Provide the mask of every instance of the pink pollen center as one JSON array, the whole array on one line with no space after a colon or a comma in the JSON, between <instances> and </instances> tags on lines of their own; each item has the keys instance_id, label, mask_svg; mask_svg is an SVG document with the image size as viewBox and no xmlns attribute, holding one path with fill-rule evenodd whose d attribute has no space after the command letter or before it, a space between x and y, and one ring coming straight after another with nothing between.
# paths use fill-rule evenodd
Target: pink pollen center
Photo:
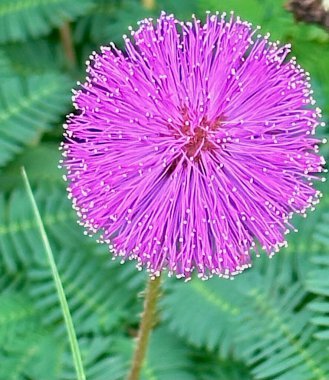
<instances>
[{"instance_id":1,"label":"pink pollen center","mask_svg":"<svg viewBox=\"0 0 329 380\"><path fill-rule=\"evenodd\" d=\"M190 125L190 120L186 106L184 106L181 111L183 122L180 133L175 130L170 126L168 126L176 139L182 138L182 134L186 136L188 141L181 149L185 152L184 156L195 162L199 162L202 156L202 152L216 150L216 144L211 141L225 119L223 115L218 116L212 121L208 120L207 116L204 116L198 126L193 129ZM183 155L177 157L167 166L166 173L169 175L175 170ZM186 166L186 162L182 165Z\"/></svg>"}]
</instances>

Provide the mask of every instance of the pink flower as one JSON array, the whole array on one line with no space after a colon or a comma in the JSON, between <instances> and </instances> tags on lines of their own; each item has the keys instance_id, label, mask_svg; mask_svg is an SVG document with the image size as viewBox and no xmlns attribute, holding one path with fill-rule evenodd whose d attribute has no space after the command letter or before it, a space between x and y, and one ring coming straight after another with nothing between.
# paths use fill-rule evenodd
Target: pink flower
<instances>
[{"instance_id":1,"label":"pink flower","mask_svg":"<svg viewBox=\"0 0 329 380\"><path fill-rule=\"evenodd\" d=\"M303 213L318 202L320 194L312 185L323 169L324 159L317 154L319 140L312 136L319 123L320 111L312 98L308 75L293 58L289 60L290 45L281 46L258 34L258 29L232 15L228 21L224 15L208 15L204 25L194 17L192 22L182 22L163 12L158 20L147 19L140 22L139 29L131 32L132 40L125 36L125 52L121 52L112 44L91 56L87 69L88 79L75 94L74 101L77 112L69 116L65 134L64 165L67 170L68 190L81 222L90 234L102 231L100 241L108 243L115 256L137 260L139 267L145 267L154 276L165 268L179 277L189 278L194 269L203 279L213 274L228 276L238 273L250 266L252 250L258 252L258 245L270 255L286 245L285 235L292 227L289 220L294 213Z\"/></svg>"}]
</instances>

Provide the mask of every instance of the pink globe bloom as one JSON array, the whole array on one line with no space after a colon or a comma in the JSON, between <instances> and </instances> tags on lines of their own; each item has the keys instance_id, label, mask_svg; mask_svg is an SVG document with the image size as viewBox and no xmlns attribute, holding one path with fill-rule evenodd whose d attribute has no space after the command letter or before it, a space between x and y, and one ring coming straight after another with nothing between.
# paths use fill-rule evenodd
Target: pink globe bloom
<instances>
[{"instance_id":1,"label":"pink globe bloom","mask_svg":"<svg viewBox=\"0 0 329 380\"><path fill-rule=\"evenodd\" d=\"M251 265L251 253L263 249L270 256L286 245L285 234L295 228L288 222L294 213L305 214L306 209L313 208L321 195L312 185L323 170L324 159L317 154L320 141L313 136L321 115L312 98L308 74L292 59L287 58L291 46L268 41L269 35L262 36L247 22L241 21L239 17L208 14L204 24L194 17L191 22L182 22L162 12L158 20L146 19L140 22L138 31L131 30L131 39L124 35L125 52L118 50L113 44L101 48L101 53L93 53L87 64L88 77L74 96L75 113L69 115L63 144L64 164L67 172L68 190L81 223L90 235L101 232L100 241L108 244L114 255L126 259L136 259L138 268L144 267L155 277L166 268L170 274L189 279L194 269L202 279L214 275L231 277Z\"/></svg>"}]
</instances>

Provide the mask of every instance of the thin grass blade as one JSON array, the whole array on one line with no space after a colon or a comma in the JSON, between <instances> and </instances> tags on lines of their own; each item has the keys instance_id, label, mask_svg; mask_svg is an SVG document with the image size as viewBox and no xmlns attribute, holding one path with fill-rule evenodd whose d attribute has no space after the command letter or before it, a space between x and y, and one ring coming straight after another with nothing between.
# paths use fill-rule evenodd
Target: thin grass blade
<instances>
[{"instance_id":1,"label":"thin grass blade","mask_svg":"<svg viewBox=\"0 0 329 380\"><path fill-rule=\"evenodd\" d=\"M78 380L86 380L79 347L73 323L64 291L56 265L50 245L38 208L25 170L26 169L22 168L22 174L27 193L32 206L36 221L42 240L43 244L51 269L58 295L68 335L73 358Z\"/></svg>"}]
</instances>

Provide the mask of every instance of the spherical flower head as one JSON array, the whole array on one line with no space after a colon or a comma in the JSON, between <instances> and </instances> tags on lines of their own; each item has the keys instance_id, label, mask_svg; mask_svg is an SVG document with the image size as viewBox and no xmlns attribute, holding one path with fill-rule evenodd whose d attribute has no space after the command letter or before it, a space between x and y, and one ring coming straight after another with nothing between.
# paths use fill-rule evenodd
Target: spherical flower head
<instances>
[{"instance_id":1,"label":"spherical flower head","mask_svg":"<svg viewBox=\"0 0 329 380\"><path fill-rule=\"evenodd\" d=\"M88 234L101 233L100 241L108 244L114 255L126 259L137 259L138 268L145 267L153 277L168 268L168 273L189 279L194 269L202 279L215 274L229 278L251 265L251 252L266 251L270 256L286 245L285 234L294 227L288 221L294 213L302 213L318 202L320 194L312 185L323 169L324 159L317 154L319 140L313 136L320 119L320 110L314 106L308 75L293 59L287 58L291 46L269 41L269 36L258 35L258 29L234 16L207 14L204 24L193 16L192 22L182 22L163 12L157 20L147 19L140 21L138 31L131 30L131 39L124 35L125 51L120 51L112 44L93 54L87 64L88 78L75 93L74 102L77 111L68 117L63 148L69 195Z\"/></svg>"}]
</instances>

